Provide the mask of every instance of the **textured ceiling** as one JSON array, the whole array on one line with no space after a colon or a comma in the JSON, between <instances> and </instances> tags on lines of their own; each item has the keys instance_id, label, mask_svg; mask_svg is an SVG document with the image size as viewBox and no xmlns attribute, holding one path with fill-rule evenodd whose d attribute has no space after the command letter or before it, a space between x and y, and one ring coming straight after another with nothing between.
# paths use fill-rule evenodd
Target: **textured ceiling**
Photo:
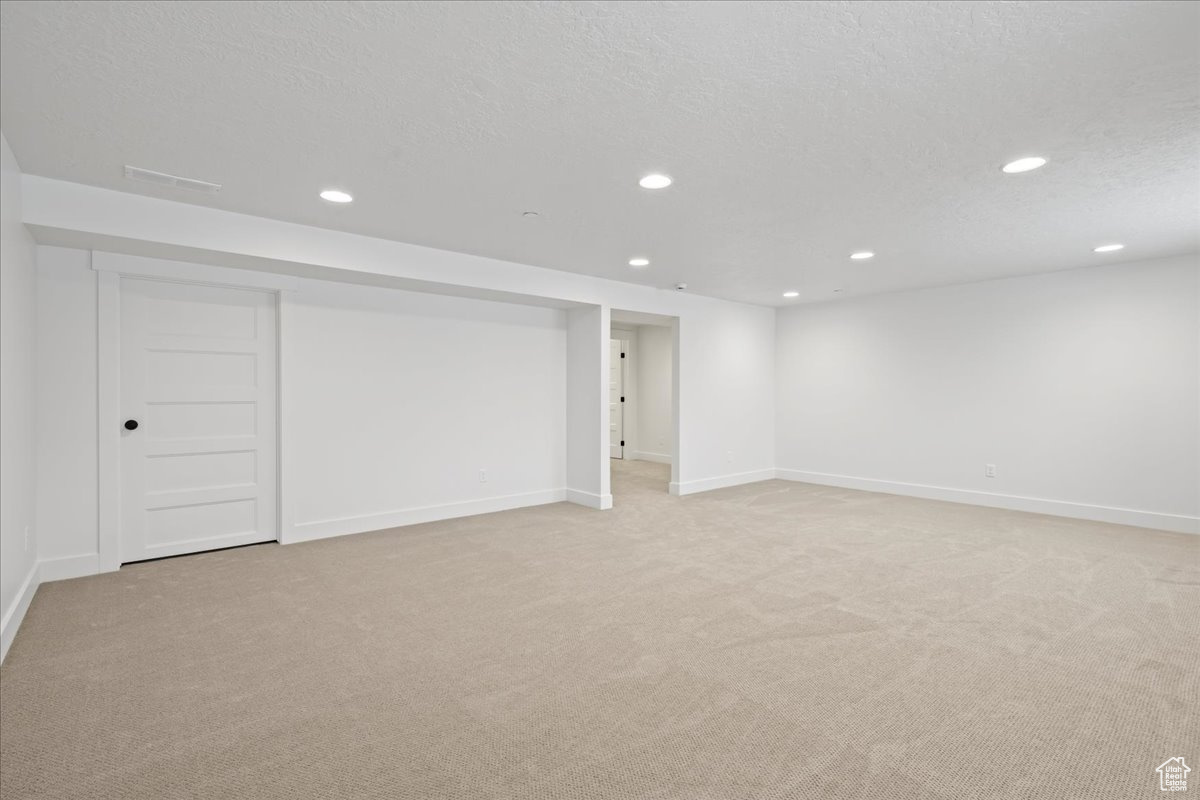
<instances>
[{"instance_id":1,"label":"textured ceiling","mask_svg":"<svg viewBox=\"0 0 1200 800\"><path fill-rule=\"evenodd\" d=\"M3 2L0 54L3 130L25 172L326 227L658 286L684 281L700 294L778 305L785 289L799 289L801 301L971 280L1196 251L1200 203L1200 3L1127 2L795 3L84 3ZM225 189L212 197L126 181L124 163L220 183ZM1000 174L1002 163L1028 153L1050 157L1048 167L1019 177ZM637 178L653 170L674 175L676 186L656 194L637 188ZM349 188L358 202L338 208L316 198L327 185ZM1129 245L1122 253L1098 257L1091 248L1113 240ZM635 254L652 258L651 269L635 272L625 264ZM879 253L872 261L850 262L846 255L862 248Z\"/></svg>"}]
</instances>

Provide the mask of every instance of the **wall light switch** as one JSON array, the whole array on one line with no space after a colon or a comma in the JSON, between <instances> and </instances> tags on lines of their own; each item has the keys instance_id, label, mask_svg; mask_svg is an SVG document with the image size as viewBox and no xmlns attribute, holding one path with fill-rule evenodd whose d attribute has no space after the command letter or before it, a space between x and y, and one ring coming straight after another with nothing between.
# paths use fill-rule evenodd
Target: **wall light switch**
<instances>
[{"instance_id":1,"label":"wall light switch","mask_svg":"<svg viewBox=\"0 0 1200 800\"><path fill-rule=\"evenodd\" d=\"M996 466L993 464L985 464L985 476L989 478L996 478Z\"/></svg>"}]
</instances>

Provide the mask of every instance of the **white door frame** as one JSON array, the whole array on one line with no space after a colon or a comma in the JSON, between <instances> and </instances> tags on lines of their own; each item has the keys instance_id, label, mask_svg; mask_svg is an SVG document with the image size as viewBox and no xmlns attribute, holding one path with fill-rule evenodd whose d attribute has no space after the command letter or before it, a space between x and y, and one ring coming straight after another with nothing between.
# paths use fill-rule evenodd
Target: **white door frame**
<instances>
[{"instance_id":1,"label":"white door frame","mask_svg":"<svg viewBox=\"0 0 1200 800\"><path fill-rule=\"evenodd\" d=\"M625 435L626 431L625 397L626 389L626 374L625 341L615 336L610 333L609 344L609 379L608 383L609 431L609 457L624 461L626 449ZM615 446L619 449L620 455L613 456L612 433L612 375L615 358L619 389L617 408L620 421L619 444ZM612 352L615 344L618 352Z\"/></svg>"},{"instance_id":2,"label":"white door frame","mask_svg":"<svg viewBox=\"0 0 1200 800\"><path fill-rule=\"evenodd\" d=\"M258 274L249 271L97 252L92 253L92 268L97 274L98 540L98 572L116 571L121 565L120 541L121 519L121 444L120 435L121 403L121 320L120 285L122 277L257 291L273 295L276 309L276 524L275 541L281 541L285 525L283 439L282 342L283 292L294 286L294 281L278 275Z\"/></svg>"},{"instance_id":3,"label":"white door frame","mask_svg":"<svg viewBox=\"0 0 1200 800\"><path fill-rule=\"evenodd\" d=\"M624 460L635 460L638 449L637 423L638 409L637 404L636 345L637 339L635 331L615 324L610 329L610 339L619 339L626 354L623 376L623 389L626 401L622 410L623 416L623 430L625 445L623 452Z\"/></svg>"}]
</instances>

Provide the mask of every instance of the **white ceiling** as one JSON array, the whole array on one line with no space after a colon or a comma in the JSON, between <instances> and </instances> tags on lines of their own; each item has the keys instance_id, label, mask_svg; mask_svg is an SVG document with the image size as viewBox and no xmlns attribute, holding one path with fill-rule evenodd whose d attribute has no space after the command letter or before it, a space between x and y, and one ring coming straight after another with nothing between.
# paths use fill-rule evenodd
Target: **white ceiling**
<instances>
[{"instance_id":1,"label":"white ceiling","mask_svg":"<svg viewBox=\"0 0 1200 800\"><path fill-rule=\"evenodd\" d=\"M1200 3L1139 2L783 3L80 3L4 2L0 46L2 128L25 172L320 226L663 287L685 280L696 293L775 305L786 288L801 291L799 302L914 287L1193 252L1200 239ZM214 197L126 181L125 163L224 184ZM1025 176L1002 175L999 166L1027 153L1045 155L1051 164ZM651 170L671 173L677 184L659 193L639 189L636 180ZM319 201L317 191L328 186L347 187L358 201L342 208ZM625 265L636 254L652 258L651 269L636 272ZM1100 257L1091 248L1112 240L1128 249ZM872 261L850 262L846 255L862 248L879 253Z\"/></svg>"}]
</instances>

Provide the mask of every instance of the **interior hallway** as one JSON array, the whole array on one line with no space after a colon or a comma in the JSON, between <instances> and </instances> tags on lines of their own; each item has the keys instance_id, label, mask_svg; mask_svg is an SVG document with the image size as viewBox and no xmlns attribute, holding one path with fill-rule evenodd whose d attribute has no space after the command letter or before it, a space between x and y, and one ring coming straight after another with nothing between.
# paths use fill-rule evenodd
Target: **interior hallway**
<instances>
[{"instance_id":1,"label":"interior hallway","mask_svg":"<svg viewBox=\"0 0 1200 800\"><path fill-rule=\"evenodd\" d=\"M611 467L611 492L614 497L614 506L627 496L635 502L647 494L669 494L671 465L626 458L627 459L610 459Z\"/></svg>"}]
</instances>

